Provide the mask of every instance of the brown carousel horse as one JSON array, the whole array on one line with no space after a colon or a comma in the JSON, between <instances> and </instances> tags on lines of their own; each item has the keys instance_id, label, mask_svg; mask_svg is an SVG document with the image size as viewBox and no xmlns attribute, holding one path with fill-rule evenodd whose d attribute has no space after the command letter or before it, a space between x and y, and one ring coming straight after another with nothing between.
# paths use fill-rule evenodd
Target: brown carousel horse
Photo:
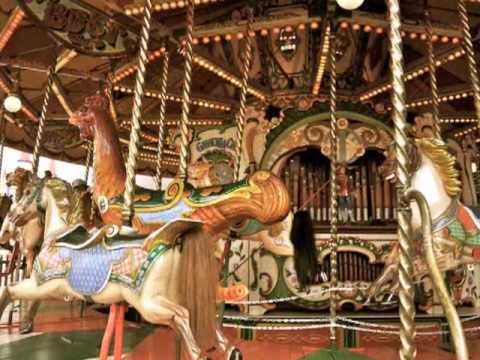
<instances>
[{"instance_id":1,"label":"brown carousel horse","mask_svg":"<svg viewBox=\"0 0 480 360\"><path fill-rule=\"evenodd\" d=\"M104 223L122 225L122 197L125 187L126 169L116 128L108 109L108 100L100 95L85 98L85 103L82 109L73 114L69 119L70 123L78 127L83 139L93 140L95 157L94 164L94 173L95 183L93 189L94 198L99 208L100 214ZM304 286L308 285L316 276L317 268L312 259L316 259L314 249L313 227L310 221L300 214L285 218L280 224L274 224L273 228L283 228L282 237L284 241L280 244L275 244L274 235L264 236L267 229L252 221L251 225L256 229L249 232L249 239L260 241L276 255L295 255L295 264L298 270L300 283ZM153 193L148 190L139 188L136 192L136 216L133 222L133 226L138 233L149 234L160 226L155 223L154 215L150 212L142 210L147 203L154 202L165 202L171 195L160 193ZM199 166L189 169L189 174L200 188L209 183L207 174L211 166L208 162L201 162ZM198 190L207 195L214 187L208 187L204 190ZM224 238L228 231L223 234L217 232L218 238ZM243 235L241 231L236 231L239 236ZM244 229L249 228L243 224ZM293 249L289 246L293 243Z\"/></svg>"},{"instance_id":2,"label":"brown carousel horse","mask_svg":"<svg viewBox=\"0 0 480 360\"><path fill-rule=\"evenodd\" d=\"M235 357L236 350L229 346L226 339L216 325L216 290L218 271L213 260L214 241L228 228L247 219L254 219L266 225L280 221L288 214L290 201L287 191L281 180L266 172L256 172L249 179L233 184L199 190L186 187L182 181L173 182L166 192L154 192L138 188L132 227L122 226L121 215L125 173L118 140L115 135L113 122L104 120L108 115L105 100L99 96L87 100L88 109L75 114L70 121L79 125L83 136L95 134L95 160L96 183L93 193L103 219L107 225L95 231L89 231L80 225L72 227L68 225L68 217L73 205L58 187L63 186L61 182L51 180L34 184L19 203L27 213L45 212L45 226L44 239L40 253L36 260L32 277L4 290L0 298L0 314L11 299L79 299L106 304L129 303L149 322L171 326L182 335L189 355L194 359L204 359L208 350L216 347L227 352L227 358ZM115 357L120 358L121 347L115 346ZM106 358L107 349L102 346L101 358ZM107 333L104 339L109 344L112 333Z\"/></svg>"},{"instance_id":3,"label":"brown carousel horse","mask_svg":"<svg viewBox=\"0 0 480 360\"><path fill-rule=\"evenodd\" d=\"M263 223L269 224L280 220L288 214L289 200L287 190L279 179L266 172L257 172L248 180L222 188L208 189L207 195L192 191L186 196L181 196L173 206L176 215L165 211L164 225L147 236L139 235L134 229L112 225L90 232L79 225L70 228L68 221L72 207L65 182L57 179L32 183L18 204L29 214L45 213L45 231L40 253L36 260L32 277L5 289L0 298L0 314L4 310L7 303L13 299L41 300L46 299L82 299L104 304L126 302L138 310L145 319L152 323L172 326L183 336L189 355L194 359L204 359L207 350L217 346L232 356L233 348L227 346L227 340L216 327L215 294L218 273L213 260L212 241L216 233L246 218L254 218ZM152 204L149 211L156 211Z\"/></svg>"}]
</instances>

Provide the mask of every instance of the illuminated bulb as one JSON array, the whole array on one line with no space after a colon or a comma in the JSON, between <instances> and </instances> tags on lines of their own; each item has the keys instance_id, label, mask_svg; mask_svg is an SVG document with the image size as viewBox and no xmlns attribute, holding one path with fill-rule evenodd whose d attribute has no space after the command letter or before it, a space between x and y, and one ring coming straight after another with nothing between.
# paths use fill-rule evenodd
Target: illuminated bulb
<instances>
[{"instance_id":1,"label":"illuminated bulb","mask_svg":"<svg viewBox=\"0 0 480 360\"><path fill-rule=\"evenodd\" d=\"M263 36L267 36L268 34L268 30L266 29L261 29L260 34Z\"/></svg>"},{"instance_id":2,"label":"illuminated bulb","mask_svg":"<svg viewBox=\"0 0 480 360\"><path fill-rule=\"evenodd\" d=\"M381 27L377 27L376 29L376 33L378 34L382 34L384 31L385 30Z\"/></svg>"},{"instance_id":3,"label":"illuminated bulb","mask_svg":"<svg viewBox=\"0 0 480 360\"><path fill-rule=\"evenodd\" d=\"M412 39L412 40L417 38L418 34L417 36L417 33L412 32L411 34L410 32L410 39Z\"/></svg>"},{"instance_id":4,"label":"illuminated bulb","mask_svg":"<svg viewBox=\"0 0 480 360\"><path fill-rule=\"evenodd\" d=\"M345 29L347 29L349 26L348 22L344 21L342 23L341 21L340 28Z\"/></svg>"},{"instance_id":5,"label":"illuminated bulb","mask_svg":"<svg viewBox=\"0 0 480 360\"><path fill-rule=\"evenodd\" d=\"M301 23L303 24L299 24L298 27L298 28L300 31L304 31L306 27L305 28L305 24Z\"/></svg>"},{"instance_id":6,"label":"illuminated bulb","mask_svg":"<svg viewBox=\"0 0 480 360\"><path fill-rule=\"evenodd\" d=\"M22 103L20 98L16 94L12 93L11 92L4 100L3 104L5 109L11 113L15 113L19 111L22 107Z\"/></svg>"},{"instance_id":7,"label":"illuminated bulb","mask_svg":"<svg viewBox=\"0 0 480 360\"><path fill-rule=\"evenodd\" d=\"M354 10L358 8L363 4L364 0L336 0L338 5L342 8L346 10Z\"/></svg>"},{"instance_id":8,"label":"illuminated bulb","mask_svg":"<svg viewBox=\"0 0 480 360\"><path fill-rule=\"evenodd\" d=\"M352 27L353 30L358 31L360 29L360 25L358 24L353 24Z\"/></svg>"}]
</instances>

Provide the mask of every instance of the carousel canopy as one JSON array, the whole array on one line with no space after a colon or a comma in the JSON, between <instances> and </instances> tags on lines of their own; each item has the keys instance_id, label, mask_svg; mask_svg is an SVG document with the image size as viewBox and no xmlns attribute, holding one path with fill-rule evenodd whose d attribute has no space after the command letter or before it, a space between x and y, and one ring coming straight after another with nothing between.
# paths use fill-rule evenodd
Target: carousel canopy
<instances>
[{"instance_id":1,"label":"carousel canopy","mask_svg":"<svg viewBox=\"0 0 480 360\"><path fill-rule=\"evenodd\" d=\"M276 113L275 109L302 108L317 102L327 102L329 75L328 53L330 28L327 19L337 19L336 36L339 110L347 102L367 107L389 123L391 80L389 65L386 5L384 0L367 0L355 11L346 11L335 5L335 1L297 1L281 0L259 1L207 0L198 2L195 13L191 127L197 129L233 124L238 108L242 74L242 55L249 5L254 11L254 21L249 35L253 38L253 56L249 76L248 103L260 108L269 105L269 113ZM117 124L125 149L128 143L137 57L137 43L144 7L143 0L75 0L45 1L5 0L0 3L0 90L4 96L14 94L22 101L20 110L14 113L6 112L7 144L22 150L32 151L49 68L54 66L53 90L46 117L46 133L42 146L42 155L74 162L84 162L86 148L76 129L67 122L70 113L80 107L85 97L109 86L113 93L118 120ZM431 110L431 95L428 64L428 39L425 25L427 8L433 27L433 39L440 100L439 111L443 132L451 136L466 136L475 126L476 118L456 2L406 0L401 2L404 42L403 47L406 69L407 103L410 118ZM167 137L163 167L174 174L178 165L178 150L173 142L180 118L184 56L181 50L185 29L185 0L155 0L148 60L146 91L142 114L140 171L154 170L157 147L161 66L164 51L170 51L170 67L167 91ZM468 2L468 8L474 46L479 46L480 3Z\"/></svg>"}]
</instances>

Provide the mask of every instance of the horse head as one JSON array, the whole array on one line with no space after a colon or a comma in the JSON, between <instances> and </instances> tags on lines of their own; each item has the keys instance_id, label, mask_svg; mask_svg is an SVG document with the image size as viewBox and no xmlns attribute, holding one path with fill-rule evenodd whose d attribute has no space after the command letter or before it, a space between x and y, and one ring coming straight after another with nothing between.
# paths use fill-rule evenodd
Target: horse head
<instances>
[{"instance_id":1,"label":"horse head","mask_svg":"<svg viewBox=\"0 0 480 360\"><path fill-rule=\"evenodd\" d=\"M386 180L392 182L396 182L397 170L398 162L396 157L395 144L392 143L384 152L385 158L384 162L380 165L379 170L379 175ZM405 156L408 161L408 165L407 170L409 173L413 173L417 171L421 164L421 154L415 142L413 141L409 141L405 149Z\"/></svg>"},{"instance_id":2,"label":"horse head","mask_svg":"<svg viewBox=\"0 0 480 360\"><path fill-rule=\"evenodd\" d=\"M86 98L84 103L82 107L77 111L72 114L69 119L69 122L79 128L81 137L86 140L92 140L94 136L94 131L97 119L101 116L108 116L108 100L104 96L100 95L95 95Z\"/></svg>"},{"instance_id":3,"label":"horse head","mask_svg":"<svg viewBox=\"0 0 480 360\"><path fill-rule=\"evenodd\" d=\"M33 248L40 242L43 237L43 227L39 219L37 206L35 199L40 184L40 180L34 180L22 184L21 196L8 212L0 229L0 244L5 245L12 239L23 242L23 247L28 249ZM15 178L11 175L9 178L13 185L19 178ZM17 174L23 174L23 172L17 172ZM21 235L21 239L15 238Z\"/></svg>"},{"instance_id":4,"label":"horse head","mask_svg":"<svg viewBox=\"0 0 480 360\"><path fill-rule=\"evenodd\" d=\"M10 187L15 187L15 201L18 201L23 195L24 190L27 185L32 181L33 175L31 171L19 167L14 170L6 175L6 185Z\"/></svg>"}]
</instances>

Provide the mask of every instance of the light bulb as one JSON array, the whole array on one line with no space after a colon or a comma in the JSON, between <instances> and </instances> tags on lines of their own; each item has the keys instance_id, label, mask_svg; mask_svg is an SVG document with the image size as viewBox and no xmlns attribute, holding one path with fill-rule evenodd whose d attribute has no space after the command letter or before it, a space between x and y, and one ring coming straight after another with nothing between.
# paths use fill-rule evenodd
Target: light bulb
<instances>
[{"instance_id":1,"label":"light bulb","mask_svg":"<svg viewBox=\"0 0 480 360\"><path fill-rule=\"evenodd\" d=\"M346 10L354 10L361 6L363 4L364 0L336 0L338 5L342 8Z\"/></svg>"},{"instance_id":2,"label":"light bulb","mask_svg":"<svg viewBox=\"0 0 480 360\"><path fill-rule=\"evenodd\" d=\"M12 93L7 96L4 100L3 104L6 110L10 112L15 113L19 111L22 107L22 103L20 99L16 94Z\"/></svg>"}]
</instances>

